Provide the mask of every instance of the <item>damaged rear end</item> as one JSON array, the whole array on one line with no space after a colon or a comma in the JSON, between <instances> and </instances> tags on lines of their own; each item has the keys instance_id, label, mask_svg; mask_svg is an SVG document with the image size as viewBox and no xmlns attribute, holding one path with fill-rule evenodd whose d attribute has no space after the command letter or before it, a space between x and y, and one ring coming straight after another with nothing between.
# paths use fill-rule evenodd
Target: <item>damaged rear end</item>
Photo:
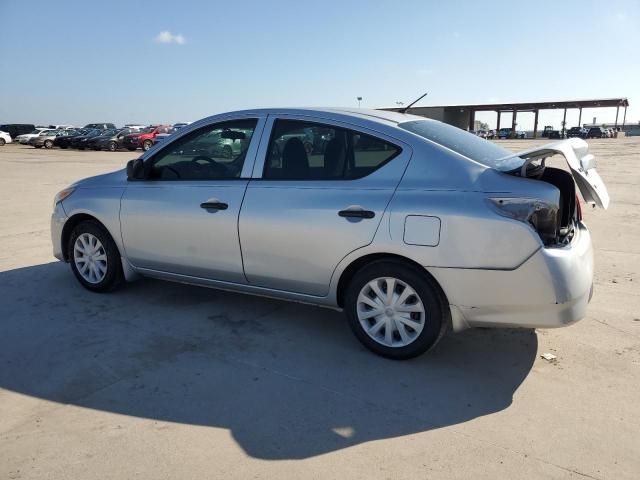
<instances>
[{"instance_id":1,"label":"damaged rear end","mask_svg":"<svg viewBox=\"0 0 640 480\"><path fill-rule=\"evenodd\" d=\"M506 197L491 197L489 201L494 210L500 214L529 224L534 228L545 246L561 246L569 244L575 236L582 219L582 213L577 190L586 203L605 209L609 206L609 194L597 170L594 156L589 153L588 145L583 139L573 138L566 140L552 143L507 156L499 160L499 164L507 165L520 164L504 173L519 177L541 181L553 185L559 192L559 202L551 202L538 198ZM554 155L562 155L567 162L568 170L547 165L547 160Z\"/></svg>"}]
</instances>

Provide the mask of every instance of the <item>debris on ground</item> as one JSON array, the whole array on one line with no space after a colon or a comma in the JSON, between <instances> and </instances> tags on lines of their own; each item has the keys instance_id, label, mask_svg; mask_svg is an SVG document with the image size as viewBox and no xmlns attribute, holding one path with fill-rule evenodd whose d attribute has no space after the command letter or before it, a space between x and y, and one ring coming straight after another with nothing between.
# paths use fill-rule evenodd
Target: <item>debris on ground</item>
<instances>
[{"instance_id":1,"label":"debris on ground","mask_svg":"<svg viewBox=\"0 0 640 480\"><path fill-rule=\"evenodd\" d=\"M557 360L557 356L551 353L546 352L548 353L542 353L541 358L542 358L550 362L554 362Z\"/></svg>"}]
</instances>

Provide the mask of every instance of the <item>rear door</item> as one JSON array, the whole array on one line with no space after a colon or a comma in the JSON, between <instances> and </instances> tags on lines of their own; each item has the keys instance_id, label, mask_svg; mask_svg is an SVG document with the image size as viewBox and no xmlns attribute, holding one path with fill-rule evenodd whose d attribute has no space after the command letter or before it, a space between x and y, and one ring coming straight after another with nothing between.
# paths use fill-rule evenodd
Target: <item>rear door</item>
<instances>
[{"instance_id":1,"label":"rear door","mask_svg":"<svg viewBox=\"0 0 640 480\"><path fill-rule=\"evenodd\" d=\"M300 116L269 116L256 162L256 168L245 195L239 221L239 228L246 278L253 285L323 297L328 293L331 276L338 263L349 253L372 242L385 210L403 174L411 155L410 147L382 134L356 128L352 125Z\"/></svg>"}]
</instances>

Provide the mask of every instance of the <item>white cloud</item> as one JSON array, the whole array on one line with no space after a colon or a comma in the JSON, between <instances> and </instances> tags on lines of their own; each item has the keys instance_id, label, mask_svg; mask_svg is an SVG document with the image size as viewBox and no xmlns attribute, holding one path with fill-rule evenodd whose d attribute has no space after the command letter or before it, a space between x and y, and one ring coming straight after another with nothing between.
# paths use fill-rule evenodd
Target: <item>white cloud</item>
<instances>
[{"instance_id":1,"label":"white cloud","mask_svg":"<svg viewBox=\"0 0 640 480\"><path fill-rule=\"evenodd\" d=\"M155 43L169 44L174 43L178 45L184 45L186 42L186 38L181 34L174 34L169 31L161 31L154 39Z\"/></svg>"}]
</instances>

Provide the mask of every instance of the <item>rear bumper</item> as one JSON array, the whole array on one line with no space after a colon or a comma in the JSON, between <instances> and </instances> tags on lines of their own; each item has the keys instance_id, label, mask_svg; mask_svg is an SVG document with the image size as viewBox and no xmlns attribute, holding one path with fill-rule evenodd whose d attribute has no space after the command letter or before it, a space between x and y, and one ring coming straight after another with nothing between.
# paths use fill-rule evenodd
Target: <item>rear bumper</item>
<instances>
[{"instance_id":1,"label":"rear bumper","mask_svg":"<svg viewBox=\"0 0 640 480\"><path fill-rule=\"evenodd\" d=\"M555 328L569 325L584 318L593 290L593 253L591 237L587 228L582 223L577 230L577 234L570 245L559 248L542 248L514 270L496 270L428 268L443 288L451 306L455 329L478 326L497 327Z\"/></svg>"}]
</instances>

